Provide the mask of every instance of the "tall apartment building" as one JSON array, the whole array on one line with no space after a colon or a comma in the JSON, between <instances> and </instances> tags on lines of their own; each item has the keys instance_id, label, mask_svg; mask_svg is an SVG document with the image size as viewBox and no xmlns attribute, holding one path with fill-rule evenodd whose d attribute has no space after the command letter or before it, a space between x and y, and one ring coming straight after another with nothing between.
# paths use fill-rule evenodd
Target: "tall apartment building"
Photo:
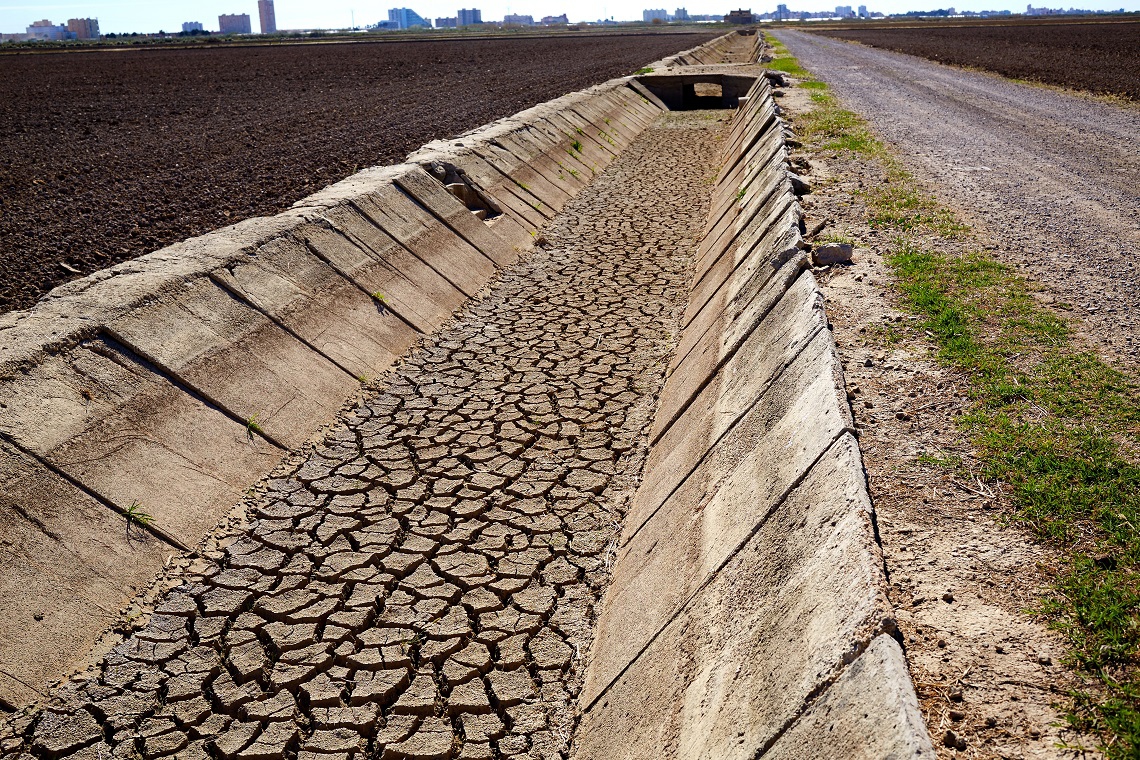
<instances>
[{"instance_id":1,"label":"tall apartment building","mask_svg":"<svg viewBox=\"0 0 1140 760\"><path fill-rule=\"evenodd\" d=\"M203 33L204 29L202 22L192 21L194 22L183 22L181 25L182 32L188 34L195 31Z\"/></svg>"},{"instance_id":2,"label":"tall apartment building","mask_svg":"<svg viewBox=\"0 0 1140 760\"><path fill-rule=\"evenodd\" d=\"M548 25L569 24L568 18L566 14L562 14L558 16L548 16L542 17L541 22L544 25Z\"/></svg>"},{"instance_id":3,"label":"tall apartment building","mask_svg":"<svg viewBox=\"0 0 1140 760\"><path fill-rule=\"evenodd\" d=\"M434 24L435 28L457 28L457 17L437 17Z\"/></svg>"},{"instance_id":4,"label":"tall apartment building","mask_svg":"<svg viewBox=\"0 0 1140 760\"><path fill-rule=\"evenodd\" d=\"M732 11L724 17L724 21L728 23L743 24L750 24L754 22L754 17L750 9L738 9Z\"/></svg>"},{"instance_id":5,"label":"tall apartment building","mask_svg":"<svg viewBox=\"0 0 1140 760\"><path fill-rule=\"evenodd\" d=\"M49 19L43 19L32 23L32 24L26 27L26 39L36 41L59 41L73 38L73 35L65 25L53 25Z\"/></svg>"},{"instance_id":6,"label":"tall apartment building","mask_svg":"<svg viewBox=\"0 0 1140 760\"><path fill-rule=\"evenodd\" d=\"M689 14L685 8L677 8L673 15L673 21L686 21L690 20Z\"/></svg>"},{"instance_id":7,"label":"tall apartment building","mask_svg":"<svg viewBox=\"0 0 1140 760\"><path fill-rule=\"evenodd\" d=\"M507 25L533 25L534 23L533 15L506 14L502 22Z\"/></svg>"},{"instance_id":8,"label":"tall apartment building","mask_svg":"<svg viewBox=\"0 0 1140 760\"><path fill-rule=\"evenodd\" d=\"M668 21L668 12L664 9L648 9L643 11L643 21L647 23L659 20L659 21L664 22Z\"/></svg>"},{"instance_id":9,"label":"tall apartment building","mask_svg":"<svg viewBox=\"0 0 1140 760\"><path fill-rule=\"evenodd\" d=\"M466 9L460 8L457 13L457 20L458 26L478 25L482 23L481 10L477 9Z\"/></svg>"},{"instance_id":10,"label":"tall apartment building","mask_svg":"<svg viewBox=\"0 0 1140 760\"><path fill-rule=\"evenodd\" d=\"M249 14L223 14L218 17L220 34L252 34L251 22Z\"/></svg>"},{"instance_id":11,"label":"tall apartment building","mask_svg":"<svg viewBox=\"0 0 1140 760\"><path fill-rule=\"evenodd\" d=\"M76 35L76 38L80 40L91 40L100 38L99 23L97 19L85 18L81 19L68 19L67 26L68 31Z\"/></svg>"},{"instance_id":12,"label":"tall apartment building","mask_svg":"<svg viewBox=\"0 0 1140 760\"><path fill-rule=\"evenodd\" d=\"M409 8L393 8L388 11L389 28L404 29L408 29L414 27L424 27L431 28L431 23Z\"/></svg>"},{"instance_id":13,"label":"tall apartment building","mask_svg":"<svg viewBox=\"0 0 1140 760\"><path fill-rule=\"evenodd\" d=\"M275 17L274 0L258 0L258 6L261 34L274 34L277 30Z\"/></svg>"}]
</instances>

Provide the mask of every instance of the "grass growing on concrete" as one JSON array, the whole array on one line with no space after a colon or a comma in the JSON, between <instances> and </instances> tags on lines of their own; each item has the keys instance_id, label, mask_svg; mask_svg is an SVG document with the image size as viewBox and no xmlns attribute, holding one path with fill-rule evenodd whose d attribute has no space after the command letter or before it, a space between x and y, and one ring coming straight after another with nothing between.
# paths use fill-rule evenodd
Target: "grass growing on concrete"
<instances>
[{"instance_id":1,"label":"grass growing on concrete","mask_svg":"<svg viewBox=\"0 0 1140 760\"><path fill-rule=\"evenodd\" d=\"M137 524L142 527L152 524L153 520L152 516L148 513L144 511L142 505L135 499L127 509L125 513L126 521L126 535L129 542L131 535L131 524Z\"/></svg>"},{"instance_id":2,"label":"grass growing on concrete","mask_svg":"<svg viewBox=\"0 0 1140 760\"><path fill-rule=\"evenodd\" d=\"M824 84L810 78L781 44L773 40L779 69L804 78L816 108L796 122L803 140L825 150L848 151L883 168L885 182L863 192L871 225L898 234L887 259L903 304L919 317L918 327L936 344L939 360L967 377L973 407L957 421L973 438L987 479L1002 484L1013 502L1013 518L1064 552L1067 561L1050 597L1038 612L1067 636L1072 648L1070 664L1100 685L1073 695L1068 718L1076 728L1101 735L1108 758L1136 757L1140 750L1140 468L1140 387L1135 379L1109 366L1081 344L1066 320L1037 303L1027 283L1004 265L981 252L950 256L934 250L939 240L969 243L969 229L922 191L856 114L841 108Z\"/></svg>"}]
</instances>

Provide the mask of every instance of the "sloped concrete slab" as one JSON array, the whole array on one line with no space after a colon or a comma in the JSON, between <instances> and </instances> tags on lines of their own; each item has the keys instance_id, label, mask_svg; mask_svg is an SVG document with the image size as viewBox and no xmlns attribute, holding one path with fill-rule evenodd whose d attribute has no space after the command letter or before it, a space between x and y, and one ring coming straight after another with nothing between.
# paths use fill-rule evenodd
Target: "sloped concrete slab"
<instances>
[{"instance_id":1,"label":"sloped concrete slab","mask_svg":"<svg viewBox=\"0 0 1140 760\"><path fill-rule=\"evenodd\" d=\"M816 339L735 426L697 463L671 461L667 454L655 468L647 469L623 530L623 545L615 562L613 578L599 617L597 640L584 690L587 702L617 676L712 572L716 571L786 495L850 424L836 397L830 340Z\"/></svg>"},{"instance_id":2,"label":"sloped concrete slab","mask_svg":"<svg viewBox=\"0 0 1140 760\"><path fill-rule=\"evenodd\" d=\"M114 620L119 608L148 583L174 549L136 525L128 539L125 518L112 511L26 455L0 441L0 593L0 700L14 706L34 701L46 693L45 684L78 666L94 638Z\"/></svg>"},{"instance_id":3,"label":"sloped concrete slab","mask_svg":"<svg viewBox=\"0 0 1140 760\"><path fill-rule=\"evenodd\" d=\"M281 451L205 401L176 386L113 340L100 338L88 340L65 355L54 357L8 383L0 384L0 402L8 405L0 429L16 444L40 456L124 510L136 501L155 518L155 523L185 546L192 546L239 499L253 472L267 472L280 457Z\"/></svg>"},{"instance_id":4,"label":"sloped concrete slab","mask_svg":"<svg viewBox=\"0 0 1140 760\"><path fill-rule=\"evenodd\" d=\"M913 690L909 686L909 673L900 647L890 636L880 635L807 710L763 756L767 760L798 760L807 757L829 760L931 760L936 757Z\"/></svg>"},{"instance_id":5,"label":"sloped concrete slab","mask_svg":"<svg viewBox=\"0 0 1140 760\"><path fill-rule=\"evenodd\" d=\"M356 201L354 205L379 227L469 297L475 295L495 272L495 263L469 243L448 230L423 209L393 187L387 187Z\"/></svg>"},{"instance_id":6,"label":"sloped concrete slab","mask_svg":"<svg viewBox=\"0 0 1140 760\"><path fill-rule=\"evenodd\" d=\"M736 302L729 300L728 288L719 293L725 304L706 328L704 322L693 324L684 332L677 354L680 358L670 372L651 431L651 441L656 443L684 412L691 401L714 376L723 363L750 339L759 344L765 338L753 334L762 320L780 303L804 316L809 313L805 309L815 310L802 327L810 333L815 332L815 326L826 321L822 314L821 297L813 278L803 276L802 260L795 260L778 269L762 290L743 308L737 308Z\"/></svg>"},{"instance_id":7,"label":"sloped concrete slab","mask_svg":"<svg viewBox=\"0 0 1140 760\"><path fill-rule=\"evenodd\" d=\"M443 188L439 182L417 167L395 177L394 182L416 202L420 204L488 258L499 267L509 266L517 260L518 252L513 246L491 231L489 227L474 216L462 203Z\"/></svg>"},{"instance_id":8,"label":"sloped concrete slab","mask_svg":"<svg viewBox=\"0 0 1140 760\"><path fill-rule=\"evenodd\" d=\"M153 302L110 323L107 328L124 345L170 373L239 420L251 421L284 448L295 448L336 411L357 382L354 377L280 327L263 314L237 299L210 278L195 278L167 289Z\"/></svg>"},{"instance_id":9,"label":"sloped concrete slab","mask_svg":"<svg viewBox=\"0 0 1140 760\"><path fill-rule=\"evenodd\" d=\"M646 467L647 471L655 471L658 466L692 469L696 462L761 396L774 380L827 324L821 295L812 277L805 272L792 286L758 325L746 327L746 336L737 348L732 345L733 331L709 333L709 343L717 334L725 334L725 340L716 342L723 348L726 340L733 352L708 383L699 370L700 362L693 361L694 370L670 375L661 398L661 416L655 421L653 437L659 423L663 425L667 408L681 410L673 423L667 425L661 435L654 437Z\"/></svg>"},{"instance_id":10,"label":"sloped concrete slab","mask_svg":"<svg viewBox=\"0 0 1140 760\"><path fill-rule=\"evenodd\" d=\"M419 336L420 332L408 324L387 305L366 293L358 285L311 252L303 242L290 237L277 239L259 249L251 259L211 273L211 278L236 296L248 302L339 368L351 379L375 376L389 367Z\"/></svg>"},{"instance_id":11,"label":"sloped concrete slab","mask_svg":"<svg viewBox=\"0 0 1140 760\"><path fill-rule=\"evenodd\" d=\"M364 293L383 295L385 304L403 320L422 333L428 333L445 320L468 296L407 249L398 243L354 208L334 209L324 215L324 225L312 224L300 228L297 233L312 251L345 277L358 285Z\"/></svg>"},{"instance_id":12,"label":"sloped concrete slab","mask_svg":"<svg viewBox=\"0 0 1140 760\"><path fill-rule=\"evenodd\" d=\"M686 760L753 758L802 712L815 693L835 679L878 633L893 626L871 522L871 512L854 439L845 435L733 555L602 694L598 686L608 679L588 682L581 701L586 709L578 733L578 758L682 758Z\"/></svg>"}]
</instances>

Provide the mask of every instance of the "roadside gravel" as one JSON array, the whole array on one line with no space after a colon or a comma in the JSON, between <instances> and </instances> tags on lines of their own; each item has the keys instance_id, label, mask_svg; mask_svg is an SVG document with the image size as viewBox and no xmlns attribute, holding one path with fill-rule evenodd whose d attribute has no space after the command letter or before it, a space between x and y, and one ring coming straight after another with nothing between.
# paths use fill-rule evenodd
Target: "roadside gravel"
<instances>
[{"instance_id":1,"label":"roadside gravel","mask_svg":"<svg viewBox=\"0 0 1140 760\"><path fill-rule=\"evenodd\" d=\"M948 67L906 55L838 41L808 33L779 30L774 33L809 71L829 84L844 106L863 116L917 177L978 231L995 258L1017 266L1021 274L1042 288L1040 299L1070 310L1103 356L1134 371L1140 364L1140 266L1135 255L1140 246L1140 156L1135 137L1140 134L1140 108L1119 107L1094 100Z\"/></svg>"}]
</instances>

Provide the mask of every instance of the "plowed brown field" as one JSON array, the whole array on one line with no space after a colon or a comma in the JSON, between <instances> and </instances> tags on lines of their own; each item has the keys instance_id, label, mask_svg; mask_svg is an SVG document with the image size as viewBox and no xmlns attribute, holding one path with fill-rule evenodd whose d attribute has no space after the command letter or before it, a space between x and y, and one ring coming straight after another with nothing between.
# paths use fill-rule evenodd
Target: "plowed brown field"
<instances>
[{"instance_id":1,"label":"plowed brown field","mask_svg":"<svg viewBox=\"0 0 1140 760\"><path fill-rule=\"evenodd\" d=\"M453 135L552 98L632 71L647 63L711 39L715 34L646 35L274 46L219 49L74 52L0 56L0 312L25 307L62 282L244 218L275 213L308 194L365 166L397 162L426 141Z\"/></svg>"},{"instance_id":2,"label":"plowed brown field","mask_svg":"<svg viewBox=\"0 0 1140 760\"><path fill-rule=\"evenodd\" d=\"M819 33L914 55L944 63L983 69L1011 77L1100 93L1121 95L1131 99L1140 99L1140 22L1090 22L1074 23L1035 23L946 26L930 24L921 27L826 30Z\"/></svg>"}]
</instances>

